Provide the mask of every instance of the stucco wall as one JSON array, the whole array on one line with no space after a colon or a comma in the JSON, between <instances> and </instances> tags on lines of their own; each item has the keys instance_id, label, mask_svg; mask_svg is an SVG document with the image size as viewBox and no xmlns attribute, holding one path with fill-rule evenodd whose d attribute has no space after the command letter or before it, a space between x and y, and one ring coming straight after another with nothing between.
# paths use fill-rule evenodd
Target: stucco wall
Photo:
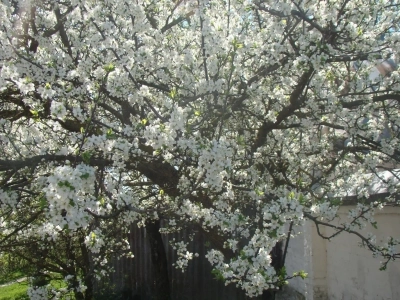
<instances>
[{"instance_id":1,"label":"stucco wall","mask_svg":"<svg viewBox=\"0 0 400 300\"><path fill-rule=\"evenodd\" d=\"M333 300L339 299L342 300L379 300L400 299L400 261L394 261L390 262L386 271L379 271L380 264L380 260L372 257L371 252L359 246L359 241L353 236L344 232L330 242L326 240L326 255L327 259L326 272L328 299ZM391 235L395 237L400 237L400 208L388 207L378 213L375 218L378 223L378 230L371 227L367 228L364 232L373 232L377 237L377 242L385 242L387 236ZM344 207L339 211L339 215L342 221L347 220L348 207Z\"/></svg>"},{"instance_id":2,"label":"stucco wall","mask_svg":"<svg viewBox=\"0 0 400 300\"><path fill-rule=\"evenodd\" d=\"M379 271L380 260L372 257L372 252L359 246L359 241L356 237L346 233L341 234L330 241L319 238L315 226L310 222L306 222L303 227L295 229L303 233L290 240L286 262L287 270L289 274L294 271L305 270L309 275L307 279L295 279L290 282L287 291L294 289L303 295L308 300L393 300L400 300L400 260L390 262L386 271ZM377 236L377 241L384 243L387 236L400 237L400 207L388 207L376 214L375 218L378 223L378 230L371 227L366 228L363 232L371 232ZM339 212L339 222L347 221L347 213L351 206L345 206ZM323 233L330 234L330 230L321 228ZM281 299L292 299L288 296Z\"/></svg>"},{"instance_id":3,"label":"stucco wall","mask_svg":"<svg viewBox=\"0 0 400 300\"><path fill-rule=\"evenodd\" d=\"M310 275L305 279L297 278L290 280L289 285L285 287L283 295L278 296L278 299L297 299L302 297L296 297L297 293L292 290L296 290L299 294L304 296L304 299L313 300L313 289L312 285L313 281L312 258L311 260L312 250L312 236L310 224L306 223L303 227L296 227L292 230L297 234L290 239L288 250L285 263L286 269L288 274L302 270L303 270Z\"/></svg>"}]
</instances>

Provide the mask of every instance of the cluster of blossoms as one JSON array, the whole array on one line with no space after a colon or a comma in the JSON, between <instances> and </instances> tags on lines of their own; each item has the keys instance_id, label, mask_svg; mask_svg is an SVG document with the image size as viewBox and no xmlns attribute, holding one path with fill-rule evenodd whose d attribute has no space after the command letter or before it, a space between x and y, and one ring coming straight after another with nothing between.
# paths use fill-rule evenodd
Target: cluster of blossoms
<instances>
[{"instance_id":1,"label":"cluster of blossoms","mask_svg":"<svg viewBox=\"0 0 400 300\"><path fill-rule=\"evenodd\" d=\"M51 258L54 252L64 253L65 259L60 265L61 272L79 297L92 291L91 284L79 282L86 276L99 278L111 271L109 257L132 256L125 238L131 223L146 226L166 221L168 228L158 228L164 234L197 226L211 243L207 258L220 278L245 290L250 297L284 283L291 274L282 274L282 266L273 266L271 252L287 235L288 224L301 225L308 221L341 232L357 233L369 224L375 227L374 210L397 201L400 186L397 168L400 162L399 116L400 78L395 59L400 56L399 2L331 1L214 0L184 1L62 1L2 1L0 7L0 53L0 181L0 246L11 253L26 255L26 249L16 246L27 241L39 246L33 255ZM361 236L362 242L386 263L399 256L397 239L390 237L386 245L376 245L374 235ZM195 254L188 252L186 243L177 240L173 245L178 254L177 268L185 269ZM350 209L347 222L336 224L339 206L349 200L361 203ZM46 297L46 287L29 289L30 298ZM373 194L381 194L383 199L368 203Z\"/></svg>"},{"instance_id":2,"label":"cluster of blossoms","mask_svg":"<svg viewBox=\"0 0 400 300\"><path fill-rule=\"evenodd\" d=\"M56 300L63 299L72 299L71 293L71 289L67 287L61 288L56 288L50 284L39 286L35 286L34 282L36 278L31 278L32 284L29 288L28 286L27 294L31 300L45 300L52 299ZM79 286L75 289L80 292L84 292L86 290L86 286L79 280L78 281ZM72 275L67 275L64 280L68 285L75 276Z\"/></svg>"},{"instance_id":3,"label":"cluster of blossoms","mask_svg":"<svg viewBox=\"0 0 400 300\"><path fill-rule=\"evenodd\" d=\"M94 169L91 167L80 163L75 169L68 166L59 167L55 169L54 174L48 177L48 185L44 190L48 203L49 201L48 212L51 223L61 228L65 227L74 230L81 227L85 228L89 223L83 210L86 208L93 209L94 207L95 200L93 196L94 192Z\"/></svg>"},{"instance_id":4,"label":"cluster of blossoms","mask_svg":"<svg viewBox=\"0 0 400 300\"><path fill-rule=\"evenodd\" d=\"M44 286L40 287L31 286L30 288L29 286L27 293L30 299L35 300L46 300L49 298L48 295L48 288Z\"/></svg>"},{"instance_id":5,"label":"cluster of blossoms","mask_svg":"<svg viewBox=\"0 0 400 300\"><path fill-rule=\"evenodd\" d=\"M177 252L178 258L174 265L177 269L181 269L183 273L184 272L188 266L189 261L193 259L195 257L199 257L198 253L194 253L187 251L188 243L182 242L184 241L176 242L172 241L171 244L172 248Z\"/></svg>"}]
</instances>

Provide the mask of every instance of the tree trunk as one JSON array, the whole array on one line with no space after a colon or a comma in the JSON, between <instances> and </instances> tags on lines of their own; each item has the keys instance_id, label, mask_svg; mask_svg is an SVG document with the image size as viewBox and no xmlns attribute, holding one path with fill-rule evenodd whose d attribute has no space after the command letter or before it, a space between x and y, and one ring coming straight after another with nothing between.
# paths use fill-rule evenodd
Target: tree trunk
<instances>
[{"instance_id":1,"label":"tree trunk","mask_svg":"<svg viewBox=\"0 0 400 300\"><path fill-rule=\"evenodd\" d=\"M85 300L85 298L82 292L79 292L75 291L74 294L76 300Z\"/></svg>"},{"instance_id":2,"label":"tree trunk","mask_svg":"<svg viewBox=\"0 0 400 300\"><path fill-rule=\"evenodd\" d=\"M153 268L154 283L153 298L155 300L170 300L170 291L168 271L168 264L165 250L161 235L159 231L160 229L160 220L155 221L146 223L146 232L147 232L150 244L151 257Z\"/></svg>"},{"instance_id":3,"label":"tree trunk","mask_svg":"<svg viewBox=\"0 0 400 300\"><path fill-rule=\"evenodd\" d=\"M282 248L282 242L278 242L274 247L270 253L272 261L271 264L274 268L276 272L279 272L284 265L283 255ZM276 291L274 290L265 290L262 295L262 300L275 300Z\"/></svg>"},{"instance_id":4,"label":"tree trunk","mask_svg":"<svg viewBox=\"0 0 400 300\"><path fill-rule=\"evenodd\" d=\"M91 271L91 267L90 256L84 241L84 237L82 235L79 240L81 250L83 265L81 267L83 278L84 283L87 289L85 291L85 300L93 300L93 279L91 274L93 274Z\"/></svg>"}]
</instances>

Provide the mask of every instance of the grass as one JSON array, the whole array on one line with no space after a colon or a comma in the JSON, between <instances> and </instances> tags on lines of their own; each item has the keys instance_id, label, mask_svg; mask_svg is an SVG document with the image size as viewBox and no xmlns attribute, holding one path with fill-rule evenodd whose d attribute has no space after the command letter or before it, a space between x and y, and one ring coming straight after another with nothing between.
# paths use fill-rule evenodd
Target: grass
<instances>
[{"instance_id":1,"label":"grass","mask_svg":"<svg viewBox=\"0 0 400 300\"><path fill-rule=\"evenodd\" d=\"M25 282L11 284L11 285L3 287L0 288L0 300L22 300L29 299L27 295L28 281L23 281Z\"/></svg>"},{"instance_id":2,"label":"grass","mask_svg":"<svg viewBox=\"0 0 400 300\"><path fill-rule=\"evenodd\" d=\"M4 287L0 287L0 300L29 300L29 297L27 295L28 282L26 279L26 281L19 283L14 283L10 285ZM51 280L50 284L54 287L57 288L61 288L66 287L65 281L61 280ZM72 295L68 295L70 299L74 299Z\"/></svg>"},{"instance_id":3,"label":"grass","mask_svg":"<svg viewBox=\"0 0 400 300\"><path fill-rule=\"evenodd\" d=\"M3 274L5 275L0 275L0 285L10 282L15 281L15 280L26 276L26 274L22 271L18 270L11 273Z\"/></svg>"}]
</instances>

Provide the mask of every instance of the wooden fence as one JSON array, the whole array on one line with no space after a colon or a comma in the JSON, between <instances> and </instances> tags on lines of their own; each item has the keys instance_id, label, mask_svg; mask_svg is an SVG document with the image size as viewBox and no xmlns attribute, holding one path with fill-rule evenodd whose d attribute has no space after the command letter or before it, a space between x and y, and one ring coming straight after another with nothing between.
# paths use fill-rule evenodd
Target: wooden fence
<instances>
[{"instance_id":1,"label":"wooden fence","mask_svg":"<svg viewBox=\"0 0 400 300\"><path fill-rule=\"evenodd\" d=\"M166 250L169 267L169 275L172 300L236 300L249 299L242 290L232 284L225 286L224 282L218 281L211 272L212 268L210 264L205 257L208 248L205 238L198 232L193 242L189 242L189 236L190 232L183 232L169 235L163 235L163 239ZM129 239L132 251L135 257L131 259L126 258L113 261L115 272L110 278L110 281L96 282L95 289L99 290L103 288L111 286L118 295L124 295L123 297L118 296L118 299L125 300L130 299L139 300L148 300L152 299L153 280L152 279L152 267L149 242L146 236L146 229L132 225L131 231ZM169 244L170 240L174 238L178 241L184 240L189 243L188 250L194 253L198 253L199 257L190 261L187 269L184 273L180 270L173 267L172 265L177 259L176 253ZM250 298L252 299L263 299L261 298Z\"/></svg>"}]
</instances>

